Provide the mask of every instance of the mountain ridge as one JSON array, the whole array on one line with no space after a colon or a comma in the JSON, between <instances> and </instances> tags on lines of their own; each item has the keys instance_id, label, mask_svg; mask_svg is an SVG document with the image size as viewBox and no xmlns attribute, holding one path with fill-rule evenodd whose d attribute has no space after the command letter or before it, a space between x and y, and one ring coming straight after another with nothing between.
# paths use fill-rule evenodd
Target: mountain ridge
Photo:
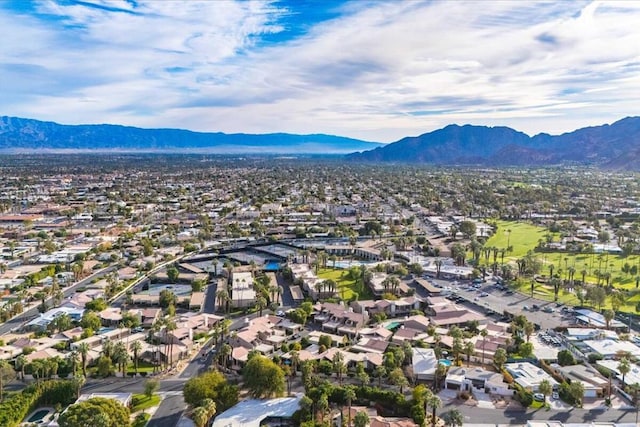
<instances>
[{"instance_id":1,"label":"mountain ridge","mask_svg":"<svg viewBox=\"0 0 640 427\"><path fill-rule=\"evenodd\" d=\"M363 162L396 162L441 165L518 166L543 166L567 164L593 165L607 169L640 170L640 117L627 117L610 124L586 127L558 135L542 133L531 136L508 127L500 126L493 127L472 125L451 125L414 137L407 137L381 147L348 155L347 160Z\"/></svg>"},{"instance_id":2,"label":"mountain ridge","mask_svg":"<svg viewBox=\"0 0 640 427\"><path fill-rule=\"evenodd\" d=\"M345 154L378 146L383 144L339 136L322 134L312 134L302 135L286 133L255 134L212 132L197 132L183 129L161 128L149 129L123 125L101 124L64 125L55 122L7 116L0 116L0 151L28 151L33 150L66 151L70 150L85 151L195 151L230 154L253 153L251 152L283 154L295 153L314 154Z\"/></svg>"}]
</instances>

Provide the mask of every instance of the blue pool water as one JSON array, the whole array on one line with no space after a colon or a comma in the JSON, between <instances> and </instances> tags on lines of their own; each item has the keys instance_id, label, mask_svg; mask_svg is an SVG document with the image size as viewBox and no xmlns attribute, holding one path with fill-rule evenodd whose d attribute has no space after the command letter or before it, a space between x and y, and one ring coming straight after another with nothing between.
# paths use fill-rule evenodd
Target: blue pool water
<instances>
[{"instance_id":1,"label":"blue pool water","mask_svg":"<svg viewBox=\"0 0 640 427\"><path fill-rule=\"evenodd\" d=\"M280 268L280 263L275 261L270 261L265 264L264 269L266 271L278 271Z\"/></svg>"},{"instance_id":2,"label":"blue pool water","mask_svg":"<svg viewBox=\"0 0 640 427\"><path fill-rule=\"evenodd\" d=\"M438 362L443 365L449 367L450 367L452 363L450 360L446 359L440 359Z\"/></svg>"}]
</instances>

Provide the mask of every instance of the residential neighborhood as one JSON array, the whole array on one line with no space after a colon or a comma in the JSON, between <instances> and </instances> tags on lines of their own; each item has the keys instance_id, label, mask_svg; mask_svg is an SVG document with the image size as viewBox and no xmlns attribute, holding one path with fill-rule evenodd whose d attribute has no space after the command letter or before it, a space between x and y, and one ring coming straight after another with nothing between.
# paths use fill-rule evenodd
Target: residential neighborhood
<instances>
[{"instance_id":1,"label":"residential neighborhood","mask_svg":"<svg viewBox=\"0 0 640 427\"><path fill-rule=\"evenodd\" d=\"M289 188L257 203L257 195L239 196L247 187L216 164L206 171L218 180L215 186L189 172L162 173L149 169L94 175L44 174L23 187L5 175L0 220L0 284L3 290L0 306L1 407L24 393L49 387L75 387L77 398L42 402L24 413L0 415L3 425L58 425L95 399L122 406L133 426L356 425L382 426L535 424L534 419L552 422L559 413L585 414L584 423L573 419L568 424L589 424L588 414L610 414L623 425L635 417L640 388L640 333L635 315L638 223L609 220L633 213L629 200L608 200L607 214L587 221L540 205L538 211L506 214L496 221L492 203L482 215L460 206L443 209L420 205L407 194L378 192L368 198L352 191L356 181L340 183L311 175L325 195L313 196L291 182ZM235 170L247 178L255 169ZM256 178L268 181L269 169ZM608 248L595 246L608 237Z\"/></svg>"}]
</instances>

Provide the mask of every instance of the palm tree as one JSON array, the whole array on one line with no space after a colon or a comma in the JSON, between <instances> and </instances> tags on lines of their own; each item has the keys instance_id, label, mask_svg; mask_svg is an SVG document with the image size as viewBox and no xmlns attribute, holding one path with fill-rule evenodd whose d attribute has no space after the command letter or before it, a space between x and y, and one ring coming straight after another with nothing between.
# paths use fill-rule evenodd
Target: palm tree
<instances>
[{"instance_id":1,"label":"palm tree","mask_svg":"<svg viewBox=\"0 0 640 427\"><path fill-rule=\"evenodd\" d=\"M207 412L207 423L216 413L216 405L215 401L209 398L206 398L208 399L204 399L200 404L200 407L204 408Z\"/></svg>"},{"instance_id":2,"label":"palm tree","mask_svg":"<svg viewBox=\"0 0 640 427\"><path fill-rule=\"evenodd\" d=\"M79 344L77 349L81 357L83 376L86 377L87 356L90 349L87 343L83 342Z\"/></svg>"},{"instance_id":3,"label":"palm tree","mask_svg":"<svg viewBox=\"0 0 640 427\"><path fill-rule=\"evenodd\" d=\"M623 357L619 362L618 366L617 367L618 371L622 374L622 379L623 387L625 384L625 377L630 371L631 370L631 366L629 360L625 357Z\"/></svg>"},{"instance_id":4,"label":"palm tree","mask_svg":"<svg viewBox=\"0 0 640 427\"><path fill-rule=\"evenodd\" d=\"M128 351L126 346L124 342L120 341L114 347L113 357L119 368L122 374L123 379L126 375L126 368L128 363L129 357Z\"/></svg>"},{"instance_id":5,"label":"palm tree","mask_svg":"<svg viewBox=\"0 0 640 427\"><path fill-rule=\"evenodd\" d=\"M169 352L170 366L173 367L173 352L174 338L172 332L176 330L177 326L174 320L170 318L169 318L166 323L165 328L167 335L167 336L171 335L169 339Z\"/></svg>"},{"instance_id":6,"label":"palm tree","mask_svg":"<svg viewBox=\"0 0 640 427\"><path fill-rule=\"evenodd\" d=\"M609 329L610 327L610 322L614 319L615 315L615 312L612 310L606 310L603 312L603 316L606 323L606 328Z\"/></svg>"},{"instance_id":7,"label":"palm tree","mask_svg":"<svg viewBox=\"0 0 640 427\"><path fill-rule=\"evenodd\" d=\"M351 387L346 387L345 394L345 398L347 402L348 408L348 421L347 426L351 426L351 410L352 400L356 398L356 394L353 388Z\"/></svg>"},{"instance_id":8,"label":"palm tree","mask_svg":"<svg viewBox=\"0 0 640 427\"><path fill-rule=\"evenodd\" d=\"M220 354L222 358L224 365L223 365L225 368L228 367L229 359L231 355L233 350L230 344L224 343L226 344L223 344L220 350Z\"/></svg>"},{"instance_id":9,"label":"palm tree","mask_svg":"<svg viewBox=\"0 0 640 427\"><path fill-rule=\"evenodd\" d=\"M24 380L24 372L26 364L28 363L25 354L21 354L16 358L15 363L15 368L19 370L20 370L21 376L20 375L21 380Z\"/></svg>"},{"instance_id":10,"label":"palm tree","mask_svg":"<svg viewBox=\"0 0 640 427\"><path fill-rule=\"evenodd\" d=\"M553 388L550 382L546 379L545 379L540 382L538 389L539 392L543 394L546 403L546 400L547 396L551 394L553 390Z\"/></svg>"},{"instance_id":11,"label":"palm tree","mask_svg":"<svg viewBox=\"0 0 640 427\"><path fill-rule=\"evenodd\" d=\"M524 332L528 343L530 340L530 338L533 333L535 330L535 326L533 322L526 322L526 324L524 326Z\"/></svg>"},{"instance_id":12,"label":"palm tree","mask_svg":"<svg viewBox=\"0 0 640 427\"><path fill-rule=\"evenodd\" d=\"M466 341L464 347L464 352L467 357L467 366L471 365L470 364L470 359L473 354L474 354L475 350L475 345L470 341Z\"/></svg>"},{"instance_id":13,"label":"palm tree","mask_svg":"<svg viewBox=\"0 0 640 427\"><path fill-rule=\"evenodd\" d=\"M344 355L339 351L337 351L334 356L332 360L333 366L333 371L335 372L340 384L341 386L342 384L342 379L343 375L346 371L346 367L344 363Z\"/></svg>"},{"instance_id":14,"label":"palm tree","mask_svg":"<svg viewBox=\"0 0 640 427\"><path fill-rule=\"evenodd\" d=\"M485 346L486 338L488 335L488 331L485 329L484 329L480 331L480 334L482 338L482 364L484 365L485 350Z\"/></svg>"},{"instance_id":15,"label":"palm tree","mask_svg":"<svg viewBox=\"0 0 640 427\"><path fill-rule=\"evenodd\" d=\"M225 312L228 312L229 292L225 289L219 289L216 293L216 295L218 303L217 308L218 306L218 310L224 309Z\"/></svg>"},{"instance_id":16,"label":"palm tree","mask_svg":"<svg viewBox=\"0 0 640 427\"><path fill-rule=\"evenodd\" d=\"M140 351L142 350L142 344L138 341L134 341L131 346L131 350L133 351L134 367L135 373L137 377L138 371L138 364Z\"/></svg>"},{"instance_id":17,"label":"palm tree","mask_svg":"<svg viewBox=\"0 0 640 427\"><path fill-rule=\"evenodd\" d=\"M193 410L192 414L192 418L194 422L197 427L205 427L209 419L207 410L205 408L201 407L197 407Z\"/></svg>"},{"instance_id":18,"label":"palm tree","mask_svg":"<svg viewBox=\"0 0 640 427\"><path fill-rule=\"evenodd\" d=\"M454 427L458 427L463 425L464 419L463 415L458 409L453 409L448 411L441 415L441 417L447 426Z\"/></svg>"},{"instance_id":19,"label":"palm tree","mask_svg":"<svg viewBox=\"0 0 640 427\"><path fill-rule=\"evenodd\" d=\"M266 299L262 296L258 296L256 299L256 304L258 307L259 311L259 315L261 318L263 310L266 307L267 303Z\"/></svg>"},{"instance_id":20,"label":"palm tree","mask_svg":"<svg viewBox=\"0 0 640 427\"><path fill-rule=\"evenodd\" d=\"M442 402L440 398L435 394L431 393L425 400L427 401L425 402L427 406L431 407L432 411L431 418L432 423L432 427L436 426L436 409L442 406Z\"/></svg>"}]
</instances>

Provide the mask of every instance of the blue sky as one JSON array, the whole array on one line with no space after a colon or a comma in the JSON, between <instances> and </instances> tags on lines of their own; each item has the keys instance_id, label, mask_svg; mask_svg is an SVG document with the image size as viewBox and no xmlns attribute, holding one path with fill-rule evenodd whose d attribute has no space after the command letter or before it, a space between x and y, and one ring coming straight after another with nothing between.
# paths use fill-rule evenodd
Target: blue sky
<instances>
[{"instance_id":1,"label":"blue sky","mask_svg":"<svg viewBox=\"0 0 640 427\"><path fill-rule=\"evenodd\" d=\"M638 113L640 81L640 1L589 2L360 0L348 1L316 0L267 1L51 0L0 0L0 114L56 121L62 123L114 123L145 127L176 127L202 131L326 133L384 142L422 133L453 123L510 126L531 134L542 132L559 133L585 126L607 123Z\"/></svg>"}]
</instances>

